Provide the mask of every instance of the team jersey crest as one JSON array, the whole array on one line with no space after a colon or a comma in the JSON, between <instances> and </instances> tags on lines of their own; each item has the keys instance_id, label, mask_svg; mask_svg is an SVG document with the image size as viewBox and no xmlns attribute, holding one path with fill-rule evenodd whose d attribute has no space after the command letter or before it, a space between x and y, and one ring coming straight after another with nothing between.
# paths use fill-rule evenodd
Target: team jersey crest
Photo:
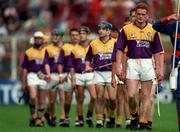
<instances>
[{"instance_id":1,"label":"team jersey crest","mask_svg":"<svg viewBox=\"0 0 180 132\"><path fill-rule=\"evenodd\" d=\"M136 33L135 32L131 32L130 34L130 38L136 38Z\"/></svg>"}]
</instances>

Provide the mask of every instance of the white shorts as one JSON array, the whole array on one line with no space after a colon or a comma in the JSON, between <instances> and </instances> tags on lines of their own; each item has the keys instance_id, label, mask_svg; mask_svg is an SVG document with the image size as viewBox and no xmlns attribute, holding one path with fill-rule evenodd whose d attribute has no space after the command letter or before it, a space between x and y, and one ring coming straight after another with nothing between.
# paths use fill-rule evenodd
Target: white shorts
<instances>
[{"instance_id":1,"label":"white shorts","mask_svg":"<svg viewBox=\"0 0 180 132\"><path fill-rule=\"evenodd\" d=\"M125 83L122 81L115 75L115 80L116 78L117 85L121 85Z\"/></svg>"},{"instance_id":2,"label":"white shorts","mask_svg":"<svg viewBox=\"0 0 180 132\"><path fill-rule=\"evenodd\" d=\"M44 80L42 80L38 78L37 73L30 72L29 74L28 72L27 79L27 85L30 86L35 86L41 89L47 89L47 86L46 88L47 82Z\"/></svg>"},{"instance_id":3,"label":"white shorts","mask_svg":"<svg viewBox=\"0 0 180 132\"><path fill-rule=\"evenodd\" d=\"M127 64L128 65L127 68L127 73L126 78L129 79L144 81L152 80L155 79L155 73L152 61L152 59L128 59Z\"/></svg>"},{"instance_id":4,"label":"white shorts","mask_svg":"<svg viewBox=\"0 0 180 132\"><path fill-rule=\"evenodd\" d=\"M57 87L59 83L59 74L57 73L51 73L51 78L52 80L51 81L47 83L47 89L53 89L57 88Z\"/></svg>"},{"instance_id":5,"label":"white shorts","mask_svg":"<svg viewBox=\"0 0 180 132\"><path fill-rule=\"evenodd\" d=\"M95 84L93 83L94 73L92 72L90 73L85 73L79 74L81 73L76 73L75 78L76 76L76 85L85 86L92 84Z\"/></svg>"},{"instance_id":6,"label":"white shorts","mask_svg":"<svg viewBox=\"0 0 180 132\"><path fill-rule=\"evenodd\" d=\"M111 71L95 71L94 74L94 79L93 80L94 84L103 85L108 85L106 84L111 85L111 79L112 75Z\"/></svg>"},{"instance_id":7,"label":"white shorts","mask_svg":"<svg viewBox=\"0 0 180 132\"><path fill-rule=\"evenodd\" d=\"M63 77L67 77L68 79L66 80L68 81L58 85L58 89L59 89L63 90L67 92L72 90L70 76L69 78L69 74L65 73L61 74L62 76Z\"/></svg>"}]
</instances>

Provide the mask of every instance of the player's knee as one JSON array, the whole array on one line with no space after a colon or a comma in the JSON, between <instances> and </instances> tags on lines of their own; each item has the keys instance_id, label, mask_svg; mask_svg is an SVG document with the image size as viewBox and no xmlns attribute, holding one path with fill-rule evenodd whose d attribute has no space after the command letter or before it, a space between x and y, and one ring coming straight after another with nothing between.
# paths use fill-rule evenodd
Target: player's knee
<instances>
[{"instance_id":1,"label":"player's knee","mask_svg":"<svg viewBox=\"0 0 180 132\"><path fill-rule=\"evenodd\" d=\"M142 92L140 97L142 101L148 99L149 99L150 95L150 94L146 92Z\"/></svg>"},{"instance_id":2,"label":"player's knee","mask_svg":"<svg viewBox=\"0 0 180 132\"><path fill-rule=\"evenodd\" d=\"M136 94L137 93L129 92L128 95L129 98L135 98Z\"/></svg>"},{"instance_id":3,"label":"player's knee","mask_svg":"<svg viewBox=\"0 0 180 132\"><path fill-rule=\"evenodd\" d=\"M103 102L104 101L104 97L102 96L97 96L97 101Z\"/></svg>"},{"instance_id":4,"label":"player's knee","mask_svg":"<svg viewBox=\"0 0 180 132\"><path fill-rule=\"evenodd\" d=\"M110 100L116 100L116 96L115 95L111 95L110 98Z\"/></svg>"},{"instance_id":5,"label":"player's knee","mask_svg":"<svg viewBox=\"0 0 180 132\"><path fill-rule=\"evenodd\" d=\"M96 96L92 96L90 100L90 101L94 103L96 100Z\"/></svg>"},{"instance_id":6,"label":"player's knee","mask_svg":"<svg viewBox=\"0 0 180 132\"><path fill-rule=\"evenodd\" d=\"M81 104L83 104L84 98L83 97L79 97L78 99L78 103Z\"/></svg>"},{"instance_id":7,"label":"player's knee","mask_svg":"<svg viewBox=\"0 0 180 132\"><path fill-rule=\"evenodd\" d=\"M60 103L63 104L65 103L65 98L64 97L60 97Z\"/></svg>"},{"instance_id":8,"label":"player's knee","mask_svg":"<svg viewBox=\"0 0 180 132\"><path fill-rule=\"evenodd\" d=\"M116 100L110 100L109 104L110 104L111 109L113 109L113 111L116 107Z\"/></svg>"}]
</instances>

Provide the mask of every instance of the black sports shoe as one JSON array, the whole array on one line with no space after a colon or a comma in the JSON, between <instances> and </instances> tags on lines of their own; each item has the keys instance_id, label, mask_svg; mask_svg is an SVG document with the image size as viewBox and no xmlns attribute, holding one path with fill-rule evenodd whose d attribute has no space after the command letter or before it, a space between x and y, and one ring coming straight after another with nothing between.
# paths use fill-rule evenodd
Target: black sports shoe
<instances>
[{"instance_id":1,"label":"black sports shoe","mask_svg":"<svg viewBox=\"0 0 180 132\"><path fill-rule=\"evenodd\" d=\"M31 127L35 127L36 126L35 123L35 119L33 118L29 120L29 126Z\"/></svg>"},{"instance_id":2,"label":"black sports shoe","mask_svg":"<svg viewBox=\"0 0 180 132\"><path fill-rule=\"evenodd\" d=\"M152 123L149 123L149 121L146 125L146 129L150 131L151 129L152 131Z\"/></svg>"},{"instance_id":3,"label":"black sports shoe","mask_svg":"<svg viewBox=\"0 0 180 132\"><path fill-rule=\"evenodd\" d=\"M96 126L96 128L103 128L103 124L101 123L97 123Z\"/></svg>"},{"instance_id":4,"label":"black sports shoe","mask_svg":"<svg viewBox=\"0 0 180 132\"><path fill-rule=\"evenodd\" d=\"M84 122L82 121L81 121L76 120L75 122L75 126L78 127L83 127L84 126Z\"/></svg>"},{"instance_id":5,"label":"black sports shoe","mask_svg":"<svg viewBox=\"0 0 180 132\"><path fill-rule=\"evenodd\" d=\"M130 129L130 125L126 125L126 129Z\"/></svg>"},{"instance_id":6,"label":"black sports shoe","mask_svg":"<svg viewBox=\"0 0 180 132\"><path fill-rule=\"evenodd\" d=\"M110 117L110 128L115 128L115 118L114 117Z\"/></svg>"},{"instance_id":7,"label":"black sports shoe","mask_svg":"<svg viewBox=\"0 0 180 132\"><path fill-rule=\"evenodd\" d=\"M50 120L49 126L54 127L56 126L56 117L52 117Z\"/></svg>"},{"instance_id":8,"label":"black sports shoe","mask_svg":"<svg viewBox=\"0 0 180 132\"><path fill-rule=\"evenodd\" d=\"M65 124L65 119L60 119L59 122L59 126L62 127L66 127Z\"/></svg>"},{"instance_id":9,"label":"black sports shoe","mask_svg":"<svg viewBox=\"0 0 180 132\"><path fill-rule=\"evenodd\" d=\"M120 124L116 124L116 128L122 128L122 125Z\"/></svg>"},{"instance_id":10,"label":"black sports shoe","mask_svg":"<svg viewBox=\"0 0 180 132\"><path fill-rule=\"evenodd\" d=\"M46 120L48 125L50 125L50 116L47 112L43 114L45 115L44 116Z\"/></svg>"},{"instance_id":11,"label":"black sports shoe","mask_svg":"<svg viewBox=\"0 0 180 132\"><path fill-rule=\"evenodd\" d=\"M146 123L139 123L138 130L145 130L147 127Z\"/></svg>"},{"instance_id":12,"label":"black sports shoe","mask_svg":"<svg viewBox=\"0 0 180 132\"><path fill-rule=\"evenodd\" d=\"M86 119L86 124L87 124L89 128L93 128L94 124L93 126L93 121L90 119Z\"/></svg>"},{"instance_id":13,"label":"black sports shoe","mask_svg":"<svg viewBox=\"0 0 180 132\"><path fill-rule=\"evenodd\" d=\"M66 118L64 123L64 127L70 127L70 118Z\"/></svg>"},{"instance_id":14,"label":"black sports shoe","mask_svg":"<svg viewBox=\"0 0 180 132\"><path fill-rule=\"evenodd\" d=\"M107 120L106 123L106 128L110 128L110 120Z\"/></svg>"},{"instance_id":15,"label":"black sports shoe","mask_svg":"<svg viewBox=\"0 0 180 132\"><path fill-rule=\"evenodd\" d=\"M137 116L136 118L132 119L131 120L130 125L130 129L133 130L137 130L138 128L138 124L139 126L138 122L139 120Z\"/></svg>"}]
</instances>

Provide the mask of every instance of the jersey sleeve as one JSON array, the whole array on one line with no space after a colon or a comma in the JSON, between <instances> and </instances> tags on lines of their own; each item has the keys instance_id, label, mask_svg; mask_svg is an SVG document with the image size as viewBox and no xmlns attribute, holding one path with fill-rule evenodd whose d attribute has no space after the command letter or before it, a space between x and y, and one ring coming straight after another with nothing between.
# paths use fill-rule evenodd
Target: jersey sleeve
<instances>
[{"instance_id":1,"label":"jersey sleeve","mask_svg":"<svg viewBox=\"0 0 180 132\"><path fill-rule=\"evenodd\" d=\"M154 38L152 45L152 52L153 54L158 53L163 51L162 42L161 44L160 36L158 32L156 32Z\"/></svg>"},{"instance_id":2,"label":"jersey sleeve","mask_svg":"<svg viewBox=\"0 0 180 132\"><path fill-rule=\"evenodd\" d=\"M115 43L114 46L112 54L111 61L114 62L116 61L116 55L117 47L117 43Z\"/></svg>"},{"instance_id":3,"label":"jersey sleeve","mask_svg":"<svg viewBox=\"0 0 180 132\"><path fill-rule=\"evenodd\" d=\"M69 56L68 63L67 64L69 68L74 68L74 63L75 65L74 60L74 55L71 51L71 55Z\"/></svg>"},{"instance_id":4,"label":"jersey sleeve","mask_svg":"<svg viewBox=\"0 0 180 132\"><path fill-rule=\"evenodd\" d=\"M21 66L22 68L27 69L28 67L28 58L26 54L24 54L24 58L22 63Z\"/></svg>"},{"instance_id":5,"label":"jersey sleeve","mask_svg":"<svg viewBox=\"0 0 180 132\"><path fill-rule=\"evenodd\" d=\"M116 45L117 50L120 50L124 52L125 49L127 45L127 39L124 29L122 29L121 32L119 32L117 43L117 47Z\"/></svg>"},{"instance_id":6,"label":"jersey sleeve","mask_svg":"<svg viewBox=\"0 0 180 132\"><path fill-rule=\"evenodd\" d=\"M91 46L90 46L86 55L85 60L86 61L91 61L93 57L92 48Z\"/></svg>"},{"instance_id":7,"label":"jersey sleeve","mask_svg":"<svg viewBox=\"0 0 180 132\"><path fill-rule=\"evenodd\" d=\"M64 62L64 60L65 54L63 49L61 49L60 52L60 54L58 58L58 64L63 64Z\"/></svg>"},{"instance_id":8,"label":"jersey sleeve","mask_svg":"<svg viewBox=\"0 0 180 132\"><path fill-rule=\"evenodd\" d=\"M44 64L49 64L49 56L47 50L45 51Z\"/></svg>"}]
</instances>

